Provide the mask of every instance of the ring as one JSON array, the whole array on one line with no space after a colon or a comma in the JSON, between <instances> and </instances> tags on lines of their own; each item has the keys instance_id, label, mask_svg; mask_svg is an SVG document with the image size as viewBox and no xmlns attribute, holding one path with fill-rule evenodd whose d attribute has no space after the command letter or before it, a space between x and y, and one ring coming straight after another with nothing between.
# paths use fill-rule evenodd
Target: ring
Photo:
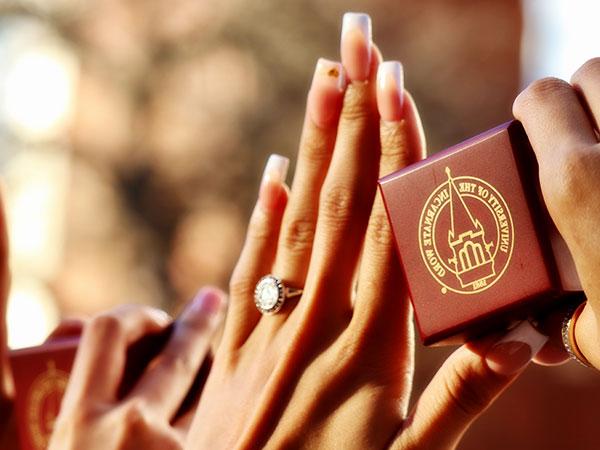
<instances>
[{"instance_id":1,"label":"ring","mask_svg":"<svg viewBox=\"0 0 600 450\"><path fill-rule=\"evenodd\" d=\"M255 304L259 311L264 314L275 314L281 309L286 299L302 295L303 290L286 287L281 279L270 274L261 278L256 285L254 293Z\"/></svg>"},{"instance_id":2,"label":"ring","mask_svg":"<svg viewBox=\"0 0 600 450\"><path fill-rule=\"evenodd\" d=\"M586 303L585 301L578 305L571 307L565 316L562 323L562 330L561 332L563 345L570 357L570 358L587 367L593 367L580 350L575 339L575 324L583 309Z\"/></svg>"}]
</instances>

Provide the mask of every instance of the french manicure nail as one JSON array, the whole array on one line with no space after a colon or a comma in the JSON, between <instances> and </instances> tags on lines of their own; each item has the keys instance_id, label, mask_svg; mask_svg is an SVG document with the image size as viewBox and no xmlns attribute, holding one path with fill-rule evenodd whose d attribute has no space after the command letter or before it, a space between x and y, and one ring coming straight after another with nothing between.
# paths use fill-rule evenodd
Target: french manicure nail
<instances>
[{"instance_id":1,"label":"french manicure nail","mask_svg":"<svg viewBox=\"0 0 600 450\"><path fill-rule=\"evenodd\" d=\"M182 314L183 318L188 317L209 316L214 315L219 311L220 311L225 301L225 294L221 291L215 288L202 288L196 295L189 305Z\"/></svg>"},{"instance_id":2,"label":"french manicure nail","mask_svg":"<svg viewBox=\"0 0 600 450\"><path fill-rule=\"evenodd\" d=\"M403 69L401 63L397 61L387 61L380 64L378 68L377 79L377 101L380 117L385 121L398 121L402 119L402 109L404 96L403 79Z\"/></svg>"},{"instance_id":3,"label":"french manicure nail","mask_svg":"<svg viewBox=\"0 0 600 450\"><path fill-rule=\"evenodd\" d=\"M487 353L485 357L488 367L493 371L501 375L509 376L515 374L527 365L541 349L548 340L548 337L540 333L528 321L524 321L509 332L497 342L492 347Z\"/></svg>"},{"instance_id":4,"label":"french manicure nail","mask_svg":"<svg viewBox=\"0 0 600 450\"><path fill-rule=\"evenodd\" d=\"M276 154L271 154L264 169L259 195L259 203L264 208L268 210L272 209L277 203L281 194L281 185L285 182L289 165L289 159L283 156Z\"/></svg>"},{"instance_id":5,"label":"french manicure nail","mask_svg":"<svg viewBox=\"0 0 600 450\"><path fill-rule=\"evenodd\" d=\"M149 311L152 316L156 322L162 325L166 325L172 321L172 319L170 315L161 309L151 308Z\"/></svg>"},{"instance_id":6,"label":"french manicure nail","mask_svg":"<svg viewBox=\"0 0 600 450\"><path fill-rule=\"evenodd\" d=\"M341 63L320 58L317 63L308 97L307 107L311 120L318 126L325 128L331 123L336 113L338 113L346 86L345 72Z\"/></svg>"},{"instance_id":7,"label":"french manicure nail","mask_svg":"<svg viewBox=\"0 0 600 450\"><path fill-rule=\"evenodd\" d=\"M262 183L271 182L280 183L284 183L286 178L289 165L289 159L283 156L276 154L271 154L268 159L264 170L263 175Z\"/></svg>"},{"instance_id":8,"label":"french manicure nail","mask_svg":"<svg viewBox=\"0 0 600 450\"><path fill-rule=\"evenodd\" d=\"M341 53L342 63L347 73L349 80L354 81L365 81L369 75L371 59L372 27L369 15L362 13L355 13L349 12L344 14L343 19L341 37Z\"/></svg>"}]
</instances>

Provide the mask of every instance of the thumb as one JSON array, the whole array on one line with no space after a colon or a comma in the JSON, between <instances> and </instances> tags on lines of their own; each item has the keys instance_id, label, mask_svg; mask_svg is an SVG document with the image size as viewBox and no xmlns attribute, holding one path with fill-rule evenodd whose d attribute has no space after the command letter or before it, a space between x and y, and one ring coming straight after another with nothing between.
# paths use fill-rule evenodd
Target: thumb
<instances>
[{"instance_id":1,"label":"thumb","mask_svg":"<svg viewBox=\"0 0 600 450\"><path fill-rule=\"evenodd\" d=\"M503 336L490 336L464 345L458 349L447 359L426 388L409 416L404 423L403 428L393 444L393 448L409 448L448 449L455 448L464 433L478 416L482 414L493 402L518 376L547 341L547 337L540 333L526 320Z\"/></svg>"}]
</instances>

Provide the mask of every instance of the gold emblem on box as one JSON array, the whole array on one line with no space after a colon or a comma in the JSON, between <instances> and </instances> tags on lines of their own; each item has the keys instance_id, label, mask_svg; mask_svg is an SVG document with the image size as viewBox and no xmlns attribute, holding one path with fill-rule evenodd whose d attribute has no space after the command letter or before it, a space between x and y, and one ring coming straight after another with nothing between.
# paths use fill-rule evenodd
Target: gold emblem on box
<instances>
[{"instance_id":1,"label":"gold emblem on box","mask_svg":"<svg viewBox=\"0 0 600 450\"><path fill-rule=\"evenodd\" d=\"M514 230L512 218L507 203L499 192L487 182L477 177L465 176L453 177L449 168L446 167L447 180L436 188L428 198L423 208L419 223L419 242L422 258L427 268L433 277L442 287L443 294L450 291L460 294L474 294L485 290L493 285L501 278L509 264L512 254L514 242Z\"/></svg>"},{"instance_id":2,"label":"gold emblem on box","mask_svg":"<svg viewBox=\"0 0 600 450\"><path fill-rule=\"evenodd\" d=\"M47 370L38 376L34 381L31 386L26 406L28 427L29 427L31 440L36 449L42 450L46 448L59 411L61 401L67 386L69 374L56 368L54 361L48 361L47 366Z\"/></svg>"}]
</instances>

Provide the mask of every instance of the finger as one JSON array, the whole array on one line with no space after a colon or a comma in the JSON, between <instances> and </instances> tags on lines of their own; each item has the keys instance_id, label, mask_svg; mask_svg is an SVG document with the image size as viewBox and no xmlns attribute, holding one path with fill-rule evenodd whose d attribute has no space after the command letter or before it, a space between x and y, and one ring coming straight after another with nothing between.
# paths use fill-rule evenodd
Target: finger
<instances>
[{"instance_id":1,"label":"finger","mask_svg":"<svg viewBox=\"0 0 600 450\"><path fill-rule=\"evenodd\" d=\"M572 86L562 80L551 78L547 78L534 82L516 97L513 107L513 112L516 118L522 122L536 154L541 169L548 166L555 167L561 163L558 157L574 148L581 148L597 143L596 137L592 126Z\"/></svg>"},{"instance_id":2,"label":"finger","mask_svg":"<svg viewBox=\"0 0 600 450\"><path fill-rule=\"evenodd\" d=\"M170 317L163 311L153 308L134 305L126 305L114 309L93 318L85 329L76 355L68 388L65 394L65 407L74 407L80 399L85 399L87 403L92 404L96 401L111 402L116 400L117 390L124 375L127 347L144 336L153 333L157 333L165 329L171 321Z\"/></svg>"},{"instance_id":3,"label":"finger","mask_svg":"<svg viewBox=\"0 0 600 450\"><path fill-rule=\"evenodd\" d=\"M512 383L547 340L547 336L542 335L526 321L522 323L500 339L491 337L462 346L448 358L427 387L413 409L393 447L406 448L448 449L455 448L463 434L477 417L483 413L505 388Z\"/></svg>"},{"instance_id":4,"label":"finger","mask_svg":"<svg viewBox=\"0 0 600 450\"><path fill-rule=\"evenodd\" d=\"M347 88L342 109L332 160L319 198L319 213L313 253L307 281L308 287L312 275L315 288L320 290L319 294L310 299L328 298L328 302L319 304L321 311L328 316L331 309L343 312L348 310L353 274L355 270L375 192L380 152L375 93L375 77L379 62L370 40L370 18L364 14L345 14L342 41L342 62L351 82ZM366 45L370 50L370 58L348 56L354 53L361 53ZM365 71L369 74L367 79L357 76ZM371 65L366 68L358 67L367 62ZM335 288L335 294L326 290Z\"/></svg>"},{"instance_id":5,"label":"finger","mask_svg":"<svg viewBox=\"0 0 600 450\"><path fill-rule=\"evenodd\" d=\"M358 279L358 285L352 324L361 333L372 333L385 342L394 343L394 362L399 369L412 367L413 359L413 349L412 316L408 294L401 265L394 247L394 239L380 193L375 200L369 221ZM380 64L377 98L382 121L380 126L381 144L381 157L379 175L384 176L424 157L425 147L420 119L412 98L403 90L401 66L398 62ZM409 395L404 395L405 403L402 407L404 412L408 406ZM392 325L390 317L395 318Z\"/></svg>"},{"instance_id":6,"label":"finger","mask_svg":"<svg viewBox=\"0 0 600 450\"><path fill-rule=\"evenodd\" d=\"M73 318L68 318L62 320L59 324L47 337L45 342L50 342L61 339L79 337L82 333L85 326L85 319Z\"/></svg>"},{"instance_id":7,"label":"finger","mask_svg":"<svg viewBox=\"0 0 600 450\"><path fill-rule=\"evenodd\" d=\"M584 102L584 106L588 107L591 114L591 119L597 131L600 115L600 58L594 58L589 60L577 70L571 78L571 83L581 97Z\"/></svg>"},{"instance_id":8,"label":"finger","mask_svg":"<svg viewBox=\"0 0 600 450\"><path fill-rule=\"evenodd\" d=\"M600 351L598 348L598 344L600 336L600 331L598 325L598 316L592 307L593 305L589 300L584 306L581 313L573 324L574 330L574 340L577 347L587 362L597 369L600 368Z\"/></svg>"},{"instance_id":9,"label":"finger","mask_svg":"<svg viewBox=\"0 0 600 450\"><path fill-rule=\"evenodd\" d=\"M312 250L318 211L318 199L322 184L328 169L336 137L337 127L345 89L345 76L341 63L319 59L308 96L306 115L300 143L297 165L289 200L284 216L274 269L274 273L292 286L304 286L306 274Z\"/></svg>"},{"instance_id":10,"label":"finger","mask_svg":"<svg viewBox=\"0 0 600 450\"><path fill-rule=\"evenodd\" d=\"M284 183L287 173L289 159L275 154L270 156L265 168L262 180L257 203L250 219L244 246L237 264L232 275L229 288L230 304L226 320L223 338L223 344L235 347L242 344L253 329L260 318L260 314L255 305L253 298L254 287L261 277L271 272L276 253L276 247L280 231L281 221L286 205L288 196L287 189Z\"/></svg>"},{"instance_id":11,"label":"finger","mask_svg":"<svg viewBox=\"0 0 600 450\"><path fill-rule=\"evenodd\" d=\"M212 336L223 315L225 303L225 294L216 289L206 288L200 291L196 297L176 321L171 338L162 352L152 363L150 367L128 397L142 399L149 412L157 417L170 421L177 411L190 388L209 349Z\"/></svg>"},{"instance_id":12,"label":"finger","mask_svg":"<svg viewBox=\"0 0 600 450\"><path fill-rule=\"evenodd\" d=\"M381 196L377 195L368 224L363 254L358 279L358 287L355 308L356 321L365 327L375 326L381 320L381 327L390 328L387 321L389 314L404 318L408 317L407 293L400 263L395 251L393 235ZM384 176L424 157L425 145L420 118L412 98L403 88L401 66L399 62L386 62L381 64L378 79L378 103L382 119L380 126L381 144L381 155L379 175Z\"/></svg>"},{"instance_id":13,"label":"finger","mask_svg":"<svg viewBox=\"0 0 600 450\"><path fill-rule=\"evenodd\" d=\"M548 336L548 341L535 357L534 360L537 364L548 366L558 365L569 361L569 356L564 347L562 340L562 326L565 316L571 308L568 304L536 318L535 325L539 331Z\"/></svg>"}]
</instances>

